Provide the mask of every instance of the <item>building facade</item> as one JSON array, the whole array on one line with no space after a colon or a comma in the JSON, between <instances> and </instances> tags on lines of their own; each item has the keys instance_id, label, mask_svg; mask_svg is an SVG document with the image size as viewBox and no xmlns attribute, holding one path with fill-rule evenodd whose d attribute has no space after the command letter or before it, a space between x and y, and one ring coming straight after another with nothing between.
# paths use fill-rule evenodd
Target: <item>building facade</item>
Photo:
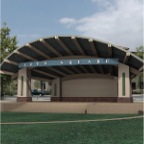
<instances>
[{"instance_id":1,"label":"building facade","mask_svg":"<svg viewBox=\"0 0 144 144\"><path fill-rule=\"evenodd\" d=\"M32 101L31 92L31 79L39 79L39 80L52 83L52 94L51 101L88 101L92 102L96 101L101 102L132 102L132 80L136 75L140 75L143 70L143 60L138 57L132 53L130 53L128 49L114 45L113 44L89 38L73 36L55 36L41 39L27 44L23 46L16 50L11 54L2 62L1 67L1 73L12 75L13 78L17 78L18 84L18 93L17 102Z\"/></svg>"}]
</instances>

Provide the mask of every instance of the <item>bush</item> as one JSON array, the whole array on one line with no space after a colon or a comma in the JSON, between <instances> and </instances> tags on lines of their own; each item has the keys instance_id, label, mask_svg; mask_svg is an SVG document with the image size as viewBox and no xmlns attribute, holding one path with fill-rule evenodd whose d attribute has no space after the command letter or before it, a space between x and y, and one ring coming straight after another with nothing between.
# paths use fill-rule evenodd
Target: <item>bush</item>
<instances>
[{"instance_id":1,"label":"bush","mask_svg":"<svg viewBox=\"0 0 144 144\"><path fill-rule=\"evenodd\" d=\"M6 86L4 90L4 95L6 95L13 96L16 92L16 86L13 81L8 84Z\"/></svg>"}]
</instances>

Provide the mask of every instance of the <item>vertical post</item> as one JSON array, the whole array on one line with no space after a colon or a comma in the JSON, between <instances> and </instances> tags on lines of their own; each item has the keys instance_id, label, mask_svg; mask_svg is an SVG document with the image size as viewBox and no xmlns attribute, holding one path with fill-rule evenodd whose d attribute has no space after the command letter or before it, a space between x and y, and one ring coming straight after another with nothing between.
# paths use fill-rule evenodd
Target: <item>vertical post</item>
<instances>
[{"instance_id":1,"label":"vertical post","mask_svg":"<svg viewBox=\"0 0 144 144\"><path fill-rule=\"evenodd\" d=\"M51 101L60 101L61 99L62 94L61 91L61 82L60 78L56 78L58 79L54 79L52 82L52 94Z\"/></svg>"},{"instance_id":2,"label":"vertical post","mask_svg":"<svg viewBox=\"0 0 144 144\"><path fill-rule=\"evenodd\" d=\"M41 90L44 94L45 90L45 82L44 81L40 81L41 89Z\"/></svg>"},{"instance_id":3,"label":"vertical post","mask_svg":"<svg viewBox=\"0 0 144 144\"><path fill-rule=\"evenodd\" d=\"M30 71L26 68L22 68L24 69L20 69L18 73L18 94L17 101L20 102L27 102L32 101L31 90L31 71Z\"/></svg>"},{"instance_id":4,"label":"vertical post","mask_svg":"<svg viewBox=\"0 0 144 144\"><path fill-rule=\"evenodd\" d=\"M130 96L132 96L132 79L130 77Z\"/></svg>"},{"instance_id":5,"label":"vertical post","mask_svg":"<svg viewBox=\"0 0 144 144\"><path fill-rule=\"evenodd\" d=\"M40 81L40 86L42 92L43 90L43 81Z\"/></svg>"},{"instance_id":6,"label":"vertical post","mask_svg":"<svg viewBox=\"0 0 144 144\"><path fill-rule=\"evenodd\" d=\"M132 99L130 91L131 91L130 82L129 67L129 66L123 64L119 64L118 67L118 102L132 102Z\"/></svg>"},{"instance_id":7,"label":"vertical post","mask_svg":"<svg viewBox=\"0 0 144 144\"><path fill-rule=\"evenodd\" d=\"M62 101L62 81L60 77L60 85L59 83L60 87L60 101Z\"/></svg>"}]
</instances>

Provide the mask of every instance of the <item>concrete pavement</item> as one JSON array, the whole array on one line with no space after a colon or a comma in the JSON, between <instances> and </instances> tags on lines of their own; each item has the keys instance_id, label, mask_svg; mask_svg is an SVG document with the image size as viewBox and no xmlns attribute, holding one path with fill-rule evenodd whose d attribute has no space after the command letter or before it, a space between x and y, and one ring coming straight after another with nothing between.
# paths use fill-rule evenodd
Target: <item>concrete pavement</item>
<instances>
[{"instance_id":1,"label":"concrete pavement","mask_svg":"<svg viewBox=\"0 0 144 144\"><path fill-rule=\"evenodd\" d=\"M33 96L32 99L34 101L51 101L51 95L45 95L41 96ZM133 101L136 102L144 102L144 95L143 94L141 95L135 95L131 96L133 97ZM5 96L3 101L11 101L16 102L17 98L16 95L14 96Z\"/></svg>"}]
</instances>

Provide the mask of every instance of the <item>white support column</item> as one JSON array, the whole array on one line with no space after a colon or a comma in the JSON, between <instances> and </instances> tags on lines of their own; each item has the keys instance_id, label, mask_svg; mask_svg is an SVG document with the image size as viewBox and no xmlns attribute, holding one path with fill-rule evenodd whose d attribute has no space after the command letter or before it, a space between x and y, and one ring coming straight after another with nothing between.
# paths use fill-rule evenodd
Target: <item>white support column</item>
<instances>
[{"instance_id":1,"label":"white support column","mask_svg":"<svg viewBox=\"0 0 144 144\"><path fill-rule=\"evenodd\" d=\"M56 78L58 79L54 79L52 82L52 95L51 100L54 101L60 101L61 93L61 82L60 78Z\"/></svg>"},{"instance_id":2,"label":"white support column","mask_svg":"<svg viewBox=\"0 0 144 144\"><path fill-rule=\"evenodd\" d=\"M128 66L124 64L119 64L118 69L118 102L132 102L131 94L130 79L129 70L129 66Z\"/></svg>"},{"instance_id":3,"label":"white support column","mask_svg":"<svg viewBox=\"0 0 144 144\"><path fill-rule=\"evenodd\" d=\"M18 73L18 94L17 101L19 102L23 102L32 101L31 90L31 71L26 68L22 68L24 69L20 69Z\"/></svg>"}]
</instances>

